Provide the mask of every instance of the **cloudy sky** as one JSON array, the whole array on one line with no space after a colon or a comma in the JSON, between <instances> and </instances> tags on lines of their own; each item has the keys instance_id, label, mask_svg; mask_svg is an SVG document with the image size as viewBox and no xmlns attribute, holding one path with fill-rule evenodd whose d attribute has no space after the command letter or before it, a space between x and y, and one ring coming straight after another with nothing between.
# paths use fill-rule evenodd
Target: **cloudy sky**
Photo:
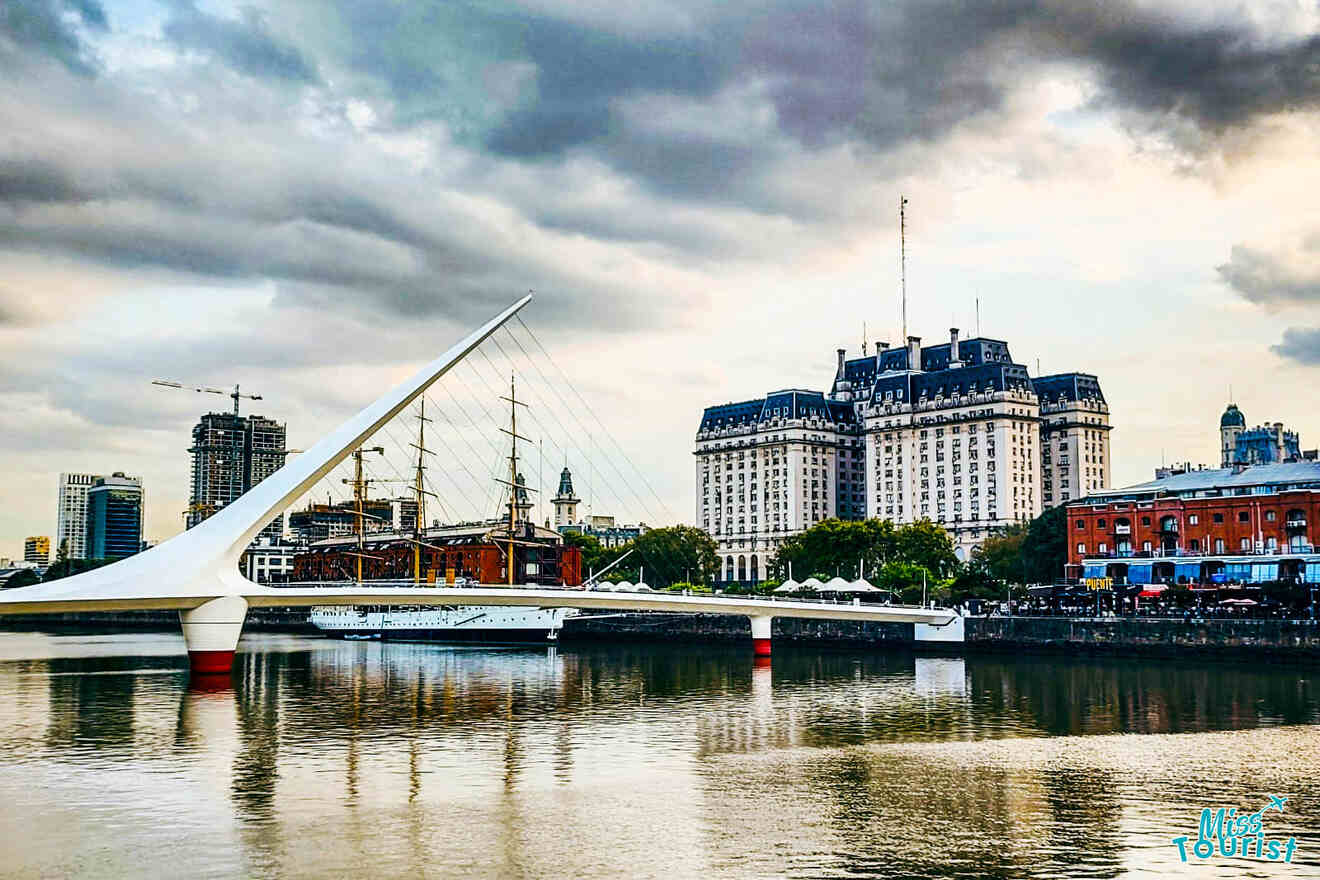
<instances>
[{"instance_id":1,"label":"cloudy sky","mask_svg":"<svg viewBox=\"0 0 1320 880\"><path fill-rule=\"evenodd\" d=\"M75 0L6 0L0 7L0 537L0 556L20 552L23 535L53 532L58 472L128 470L147 481L149 538L172 535L187 501L187 438L202 399L149 386L153 376L250 387L265 396L257 411L289 423L290 445L303 446L525 289L539 292L525 317L678 518L692 516L692 438L702 407L787 386L826 386L837 347L897 338L897 200L909 196L909 327L930 342L944 339L951 324L972 330L979 296L982 334L1003 339L1030 370L1096 372L1112 407L1116 482L1145 480L1162 458L1217 461L1217 421L1230 387L1251 422L1280 419L1320 444L1315 392L1320 369L1320 15L1314 2L1140 3L1105 0L818 2L711 0L633 4L587 0L225 3ZM641 511L601 497L597 511L647 519Z\"/></svg>"}]
</instances>

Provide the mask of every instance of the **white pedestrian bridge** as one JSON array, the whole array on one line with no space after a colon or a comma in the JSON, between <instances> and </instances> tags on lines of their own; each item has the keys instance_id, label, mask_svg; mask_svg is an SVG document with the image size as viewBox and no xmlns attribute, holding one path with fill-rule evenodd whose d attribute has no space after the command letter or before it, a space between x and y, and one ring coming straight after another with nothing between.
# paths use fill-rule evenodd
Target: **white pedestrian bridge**
<instances>
[{"instance_id":1,"label":"white pedestrian bridge","mask_svg":"<svg viewBox=\"0 0 1320 880\"><path fill-rule=\"evenodd\" d=\"M747 615L756 652L769 655L771 619L789 617L922 624L942 628L956 619L950 610L659 592L634 593L485 585L457 587L388 583L310 584L273 587L258 585L239 574L239 558L259 531L528 303L529 295L516 302L223 509L200 524L144 552L103 567L49 583L0 592L0 614L31 614L94 611L178 610L193 672L226 673L230 670L248 608L342 605L508 605Z\"/></svg>"}]
</instances>

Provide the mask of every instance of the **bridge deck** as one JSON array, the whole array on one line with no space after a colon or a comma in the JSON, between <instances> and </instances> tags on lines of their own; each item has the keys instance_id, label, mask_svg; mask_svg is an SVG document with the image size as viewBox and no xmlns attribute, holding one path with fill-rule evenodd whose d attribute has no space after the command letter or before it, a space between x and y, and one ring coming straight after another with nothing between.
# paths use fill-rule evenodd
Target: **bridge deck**
<instances>
[{"instance_id":1,"label":"bridge deck","mask_svg":"<svg viewBox=\"0 0 1320 880\"><path fill-rule=\"evenodd\" d=\"M306 607L322 605L526 605L599 609L619 611L655 611L871 621L944 625L953 619L954 611L903 606L867 605L805 600L661 592L641 593L488 585L461 587L414 586L410 584L345 584L325 583L253 588L242 595L250 607ZM53 597L23 601L22 595L0 596L0 614L31 614L91 611L163 610L196 608L215 597L186 595L156 596Z\"/></svg>"}]
</instances>

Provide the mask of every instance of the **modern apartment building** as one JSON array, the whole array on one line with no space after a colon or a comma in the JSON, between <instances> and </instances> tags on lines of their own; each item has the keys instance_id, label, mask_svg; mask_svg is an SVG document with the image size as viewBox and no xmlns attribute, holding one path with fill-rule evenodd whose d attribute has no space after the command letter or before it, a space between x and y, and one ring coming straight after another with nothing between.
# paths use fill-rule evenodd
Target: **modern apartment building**
<instances>
[{"instance_id":1,"label":"modern apartment building","mask_svg":"<svg viewBox=\"0 0 1320 880\"><path fill-rule=\"evenodd\" d=\"M963 559L997 529L1106 486L1109 475L1109 411L1095 375L1068 373L1034 378L1012 358L1005 341L982 338L962 340L955 328L948 343L924 347L915 335L898 349L879 342L873 353L850 359L838 349L835 376L828 393L799 390L780 391L757 399L706 408L696 439L696 522L717 540L725 580L759 580L781 541L832 515L845 519L876 517L907 523L927 518L948 528Z\"/></svg>"},{"instance_id":2,"label":"modern apartment building","mask_svg":"<svg viewBox=\"0 0 1320 880\"><path fill-rule=\"evenodd\" d=\"M94 474L60 473L58 489L56 543L57 555L61 547L68 559L88 559L86 551L87 517L87 492L99 477Z\"/></svg>"}]
</instances>

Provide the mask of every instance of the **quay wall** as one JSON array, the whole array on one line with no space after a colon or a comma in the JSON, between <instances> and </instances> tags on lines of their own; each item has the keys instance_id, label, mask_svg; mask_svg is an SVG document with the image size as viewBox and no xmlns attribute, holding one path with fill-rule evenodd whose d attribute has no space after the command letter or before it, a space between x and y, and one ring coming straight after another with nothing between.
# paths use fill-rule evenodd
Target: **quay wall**
<instances>
[{"instance_id":1,"label":"quay wall","mask_svg":"<svg viewBox=\"0 0 1320 880\"><path fill-rule=\"evenodd\" d=\"M977 653L1031 652L1135 656L1270 656L1320 660L1320 623L1308 620L1028 617L970 617L965 620L966 643L914 643L912 624L775 618L771 637L779 644L821 647L870 646L874 648ZM750 643L750 624L745 616L659 613L614 614L585 611L583 618L569 620L561 634L562 643L645 641L705 643ZM171 630L179 626L175 612L98 612L0 617L0 628L38 629L52 626L69 628ZM306 609L250 609L245 627L246 631L274 631L315 635L320 632L306 622Z\"/></svg>"},{"instance_id":2,"label":"quay wall","mask_svg":"<svg viewBox=\"0 0 1320 880\"><path fill-rule=\"evenodd\" d=\"M772 633L775 642L807 645L865 645L966 653L1036 652L1140 656L1288 656L1320 659L1320 624L1307 620L1208 619L1012 617L972 617L965 620L965 643L915 643L912 625L775 618ZM746 641L750 640L748 620L741 616L638 614L569 621L560 638L566 642L586 640Z\"/></svg>"}]
</instances>

